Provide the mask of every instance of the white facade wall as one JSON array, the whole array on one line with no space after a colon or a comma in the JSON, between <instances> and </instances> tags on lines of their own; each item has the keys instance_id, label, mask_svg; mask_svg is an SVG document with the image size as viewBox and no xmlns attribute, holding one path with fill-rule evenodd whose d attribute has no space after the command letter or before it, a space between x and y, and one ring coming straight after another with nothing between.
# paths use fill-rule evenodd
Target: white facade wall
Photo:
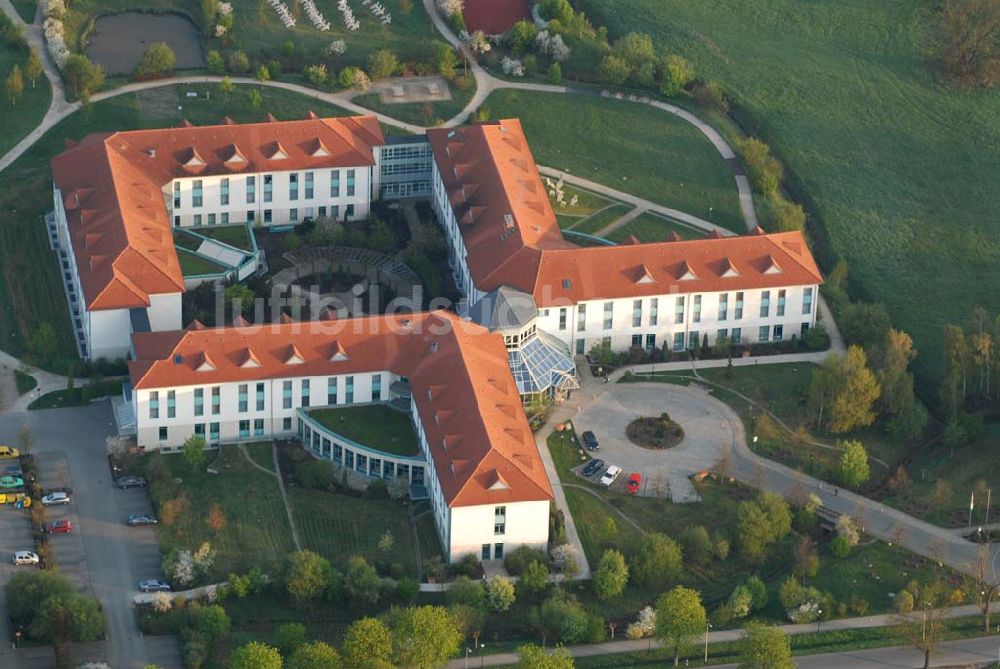
<instances>
[{"instance_id":1,"label":"white facade wall","mask_svg":"<svg viewBox=\"0 0 1000 669\"><path fill-rule=\"evenodd\" d=\"M164 186L163 192L170 220L175 227L189 227L243 223L251 218L256 226L297 224L320 215L335 216L340 220L362 219L369 215L374 193L378 193L378 165L341 168L325 168L177 178ZM196 185L201 184L201 206L195 206ZM312 175L312 197L307 197L308 175ZM297 198L291 186L293 175L297 180ZM267 201L266 177L270 178L270 200ZM223 203L226 183L228 181L228 203ZM349 184L350 173L354 178L353 195ZM249 186L249 179L253 179L253 188Z\"/></svg>"},{"instance_id":2,"label":"white facade wall","mask_svg":"<svg viewBox=\"0 0 1000 669\"><path fill-rule=\"evenodd\" d=\"M240 382L133 391L133 405L136 413L137 445L147 449L173 449L182 445L187 438L196 433L196 426L203 426L206 441L212 444L295 436L297 431L296 414L297 408L332 406L328 401L329 379L337 379L337 406L373 402L372 384L373 375L381 374L381 399L388 400L390 383L400 378L387 370L329 376L279 378L247 382L246 411L240 411ZM202 414L196 415L196 389L203 391ZM158 395L158 415L154 417L150 401L153 391ZM213 412L213 391L216 387L219 392L218 414ZM258 383L263 387L263 404L258 406L257 397ZM286 381L291 384L291 399L286 401L284 390ZM304 400L303 381L308 381L308 405ZM171 390L174 394L173 416L169 408ZM241 436L242 421L250 433ZM348 397L348 387L353 387L353 396Z\"/></svg>"},{"instance_id":3,"label":"white facade wall","mask_svg":"<svg viewBox=\"0 0 1000 669\"><path fill-rule=\"evenodd\" d=\"M460 507L454 507L451 511L451 542L448 559L455 561L468 554L472 554L479 558L499 559L524 545L543 550L547 547L549 524L549 501L535 501Z\"/></svg>"},{"instance_id":4,"label":"white facade wall","mask_svg":"<svg viewBox=\"0 0 1000 669\"><path fill-rule=\"evenodd\" d=\"M84 311L82 317L84 324L84 332L90 358L94 359L99 358L115 359L128 357L131 344L131 321L128 309Z\"/></svg>"},{"instance_id":5,"label":"white facade wall","mask_svg":"<svg viewBox=\"0 0 1000 669\"><path fill-rule=\"evenodd\" d=\"M467 258L468 254L453 210L449 201L447 193L436 162L432 163L432 203L434 211L443 228L448 241L450 263L457 288L466 296L470 305L480 300L485 294L474 286L467 264Z\"/></svg>"},{"instance_id":6,"label":"white facade wall","mask_svg":"<svg viewBox=\"0 0 1000 669\"><path fill-rule=\"evenodd\" d=\"M150 306L147 310L151 331L166 331L182 329L182 293L178 292L168 294L150 295Z\"/></svg>"},{"instance_id":7,"label":"white facade wall","mask_svg":"<svg viewBox=\"0 0 1000 669\"><path fill-rule=\"evenodd\" d=\"M451 528L451 509L447 504L444 497L431 451L423 425L420 419L415 400L411 396L411 415L421 450L425 455L428 464L425 474L425 486L429 494L434 519L441 543L446 553L445 558L450 562Z\"/></svg>"},{"instance_id":8,"label":"white facade wall","mask_svg":"<svg viewBox=\"0 0 1000 669\"><path fill-rule=\"evenodd\" d=\"M818 285L771 289L662 295L654 297L595 300L567 306L541 309L536 326L564 341L572 352L587 353L592 346L609 342L612 350L622 351L634 346L649 347L649 336L654 337L653 346L661 347L666 341L670 350L681 350L692 345L700 346L706 334L711 346L720 334L733 338L737 329L742 344L790 340L793 335L801 337L803 326L814 327L816 319ZM611 304L611 328L606 327L606 307ZM762 312L765 292L769 294L769 308ZM738 318L738 296L742 293L742 313ZM811 301L806 296L806 291L811 291ZM583 311L581 328L581 306Z\"/></svg>"}]
</instances>

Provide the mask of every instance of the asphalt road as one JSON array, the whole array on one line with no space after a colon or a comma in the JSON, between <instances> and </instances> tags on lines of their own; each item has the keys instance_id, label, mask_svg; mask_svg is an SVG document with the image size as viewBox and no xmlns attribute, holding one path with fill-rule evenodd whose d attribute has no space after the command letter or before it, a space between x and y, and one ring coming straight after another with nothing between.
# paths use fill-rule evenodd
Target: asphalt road
<instances>
[{"instance_id":1,"label":"asphalt road","mask_svg":"<svg viewBox=\"0 0 1000 669\"><path fill-rule=\"evenodd\" d=\"M156 642L152 653L138 627L131 603L138 579L159 577L159 549L152 528L128 528L123 522L130 513L148 512L151 508L145 490L118 491L112 484L112 476L106 460L105 440L113 430L113 420L109 403L101 401L88 407L31 412L13 412L0 416L0 443L16 444L18 429L27 422L36 438L35 454L40 460L58 468L61 461L66 462L73 489L73 503L54 512L54 516L66 515L76 520L75 535L54 537L57 564L65 565L71 580L89 589L100 601L106 616L108 641L105 645L107 661L114 669L139 669L153 662L164 668L179 666L175 642L167 644ZM60 551L60 543L66 543L67 550L74 541L82 543L83 555L78 555L74 550ZM16 659L11 664L0 654L0 665L4 669L35 665L20 664Z\"/></svg>"}]
</instances>

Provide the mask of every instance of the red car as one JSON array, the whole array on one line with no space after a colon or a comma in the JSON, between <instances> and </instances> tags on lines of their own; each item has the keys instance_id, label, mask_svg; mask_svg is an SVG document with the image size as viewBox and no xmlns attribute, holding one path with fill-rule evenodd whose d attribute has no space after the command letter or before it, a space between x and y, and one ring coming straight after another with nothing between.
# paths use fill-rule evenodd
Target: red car
<instances>
[{"instance_id":1,"label":"red car","mask_svg":"<svg viewBox=\"0 0 1000 669\"><path fill-rule=\"evenodd\" d=\"M641 483L641 474L637 472L633 472L629 477L626 483L626 487L627 491L631 494L637 494Z\"/></svg>"},{"instance_id":2,"label":"red car","mask_svg":"<svg viewBox=\"0 0 1000 669\"><path fill-rule=\"evenodd\" d=\"M73 526L71 521L66 519L61 520L57 520L47 523L43 526L43 530L47 533L68 533L72 532Z\"/></svg>"}]
</instances>

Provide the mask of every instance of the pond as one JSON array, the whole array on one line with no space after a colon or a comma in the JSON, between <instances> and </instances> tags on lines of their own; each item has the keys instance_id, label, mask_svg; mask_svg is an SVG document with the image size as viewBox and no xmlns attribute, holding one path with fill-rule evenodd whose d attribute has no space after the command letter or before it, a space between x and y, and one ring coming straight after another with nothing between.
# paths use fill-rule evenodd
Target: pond
<instances>
[{"instance_id":1,"label":"pond","mask_svg":"<svg viewBox=\"0 0 1000 669\"><path fill-rule=\"evenodd\" d=\"M175 69L191 69L203 67L204 62L197 28L190 20L180 14L156 14L136 12L126 12L99 17L96 21L94 29L89 36L85 54L90 60L102 66L109 75L127 75L132 73L147 49L153 43L164 42L174 51L176 58Z\"/></svg>"}]
</instances>

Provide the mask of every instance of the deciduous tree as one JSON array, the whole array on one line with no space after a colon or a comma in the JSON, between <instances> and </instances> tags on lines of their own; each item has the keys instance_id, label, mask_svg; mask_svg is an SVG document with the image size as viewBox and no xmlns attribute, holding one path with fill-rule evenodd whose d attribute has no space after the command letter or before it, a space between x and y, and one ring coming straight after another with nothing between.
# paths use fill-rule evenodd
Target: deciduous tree
<instances>
[{"instance_id":1,"label":"deciduous tree","mask_svg":"<svg viewBox=\"0 0 1000 669\"><path fill-rule=\"evenodd\" d=\"M392 637L388 628L382 621L374 618L366 617L354 621L346 630L342 647L344 664L348 667L362 669L380 669L392 667Z\"/></svg>"},{"instance_id":2,"label":"deciduous tree","mask_svg":"<svg viewBox=\"0 0 1000 669\"><path fill-rule=\"evenodd\" d=\"M463 637L456 620L446 608L435 606L418 606L397 610L389 614L389 621L393 651L393 659L397 666L415 667L428 669L441 666L458 651Z\"/></svg>"},{"instance_id":3,"label":"deciduous tree","mask_svg":"<svg viewBox=\"0 0 1000 669\"><path fill-rule=\"evenodd\" d=\"M331 580L332 574L332 568L328 560L312 551L303 550L292 553L288 558L283 572L285 589L292 598L300 602L320 596L325 591ZM374 589L377 597L377 575ZM348 572L349 578L352 573L349 566Z\"/></svg>"},{"instance_id":4,"label":"deciduous tree","mask_svg":"<svg viewBox=\"0 0 1000 669\"><path fill-rule=\"evenodd\" d=\"M182 446L182 455L185 461L193 471L198 471L204 462L206 453L205 454L206 443L204 438L198 435L191 435L185 441Z\"/></svg>"},{"instance_id":5,"label":"deciduous tree","mask_svg":"<svg viewBox=\"0 0 1000 669\"><path fill-rule=\"evenodd\" d=\"M282 669L282 658L277 649L262 643L254 641L242 646L234 651L229 660L229 669Z\"/></svg>"},{"instance_id":6,"label":"deciduous tree","mask_svg":"<svg viewBox=\"0 0 1000 669\"><path fill-rule=\"evenodd\" d=\"M870 475L869 460L867 450L861 442L856 440L849 440L839 443L842 450L839 468L840 479L845 486L856 487L867 481Z\"/></svg>"},{"instance_id":7,"label":"deciduous tree","mask_svg":"<svg viewBox=\"0 0 1000 669\"><path fill-rule=\"evenodd\" d=\"M176 57L172 49L164 42L156 42L149 46L143 55L135 70L134 75L136 79L148 79L168 75L173 69L176 61Z\"/></svg>"},{"instance_id":8,"label":"deciduous tree","mask_svg":"<svg viewBox=\"0 0 1000 669\"><path fill-rule=\"evenodd\" d=\"M809 389L810 404L817 413L819 424L834 433L843 433L859 427L871 425L876 418L872 407L880 395L880 388L874 375L868 367L866 352L859 346L851 345L844 356L833 353L827 356L820 368L815 371Z\"/></svg>"},{"instance_id":9,"label":"deciduous tree","mask_svg":"<svg viewBox=\"0 0 1000 669\"><path fill-rule=\"evenodd\" d=\"M285 669L340 669L343 665L341 657L333 647L321 641L315 641L300 645L290 656L285 664Z\"/></svg>"},{"instance_id":10,"label":"deciduous tree","mask_svg":"<svg viewBox=\"0 0 1000 669\"><path fill-rule=\"evenodd\" d=\"M674 667L678 666L680 653L696 636L707 628L707 619L700 595L696 590L678 586L659 598L656 609L656 637L661 640L668 649L672 650L674 658Z\"/></svg>"},{"instance_id":11,"label":"deciduous tree","mask_svg":"<svg viewBox=\"0 0 1000 669\"><path fill-rule=\"evenodd\" d=\"M23 78L21 69L19 65L15 64L12 68L5 81L5 93L12 108L23 94L24 88Z\"/></svg>"},{"instance_id":12,"label":"deciduous tree","mask_svg":"<svg viewBox=\"0 0 1000 669\"><path fill-rule=\"evenodd\" d=\"M794 669L795 665L791 658L790 639L779 627L763 625L759 623L750 623L746 629L740 641L740 669Z\"/></svg>"},{"instance_id":13,"label":"deciduous tree","mask_svg":"<svg viewBox=\"0 0 1000 669\"><path fill-rule=\"evenodd\" d=\"M977 85L994 85L1000 78L1000 0L946 0L938 33L940 41L939 52L941 61L947 71L961 83Z\"/></svg>"},{"instance_id":14,"label":"deciduous tree","mask_svg":"<svg viewBox=\"0 0 1000 669\"><path fill-rule=\"evenodd\" d=\"M42 75L43 71L42 63L36 51L32 49L29 51L29 55L24 68L24 73L30 82L33 90L34 88L38 77Z\"/></svg>"},{"instance_id":15,"label":"deciduous tree","mask_svg":"<svg viewBox=\"0 0 1000 669\"><path fill-rule=\"evenodd\" d=\"M556 648L550 651L533 644L519 647L517 669L573 669L575 664L572 656L566 648Z\"/></svg>"},{"instance_id":16,"label":"deciduous tree","mask_svg":"<svg viewBox=\"0 0 1000 669\"><path fill-rule=\"evenodd\" d=\"M752 561L759 561L764 558L769 547L774 543L785 537L791 530L791 513L787 503L776 494L764 491L756 499L740 503L737 512L737 539L741 552Z\"/></svg>"},{"instance_id":17,"label":"deciduous tree","mask_svg":"<svg viewBox=\"0 0 1000 669\"><path fill-rule=\"evenodd\" d=\"M662 588L678 578L681 574L683 567L683 555L682 550L676 541L662 533L647 533L640 541L630 561L630 574L636 582L648 588Z\"/></svg>"},{"instance_id":18,"label":"deciduous tree","mask_svg":"<svg viewBox=\"0 0 1000 669\"><path fill-rule=\"evenodd\" d=\"M624 590L627 584L629 573L624 556L619 550L609 549L604 552L594 576L593 583L597 597L602 600L608 600L619 596Z\"/></svg>"}]
</instances>

